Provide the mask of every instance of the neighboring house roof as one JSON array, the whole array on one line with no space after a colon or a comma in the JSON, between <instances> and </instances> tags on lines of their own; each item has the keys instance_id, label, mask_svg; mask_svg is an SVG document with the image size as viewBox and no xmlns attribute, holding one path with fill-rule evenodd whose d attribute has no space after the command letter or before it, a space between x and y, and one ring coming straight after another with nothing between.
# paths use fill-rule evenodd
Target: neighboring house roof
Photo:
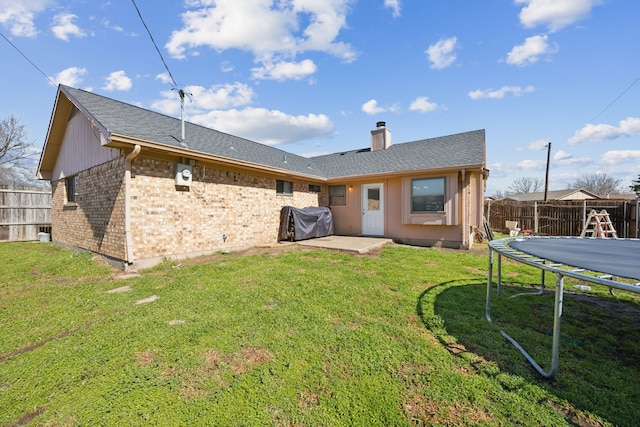
<instances>
[{"instance_id":1,"label":"neighboring house roof","mask_svg":"<svg viewBox=\"0 0 640 427\"><path fill-rule=\"evenodd\" d=\"M623 194L611 194L607 197L608 199L621 200L634 200L639 198L639 196L634 193L625 193Z\"/></svg>"},{"instance_id":2,"label":"neighboring house roof","mask_svg":"<svg viewBox=\"0 0 640 427\"><path fill-rule=\"evenodd\" d=\"M86 114L103 134L103 144L108 145L115 139L126 140L130 143L145 142L163 146L172 151L182 153L186 158L200 152L218 159L275 169L283 172L316 177L322 179L436 169L472 167L485 167L485 131L481 130L393 145L385 150L372 151L368 148L323 156L308 158L286 152L277 148L187 122L185 124L185 145L181 144L181 120L76 88L60 85L57 100L39 166L40 174L46 178L46 171L52 168L59 151L64 132L52 131L57 120L66 121L69 116L61 117L70 107L60 108L61 96L65 97L79 110Z\"/></svg>"},{"instance_id":3,"label":"neighboring house roof","mask_svg":"<svg viewBox=\"0 0 640 427\"><path fill-rule=\"evenodd\" d=\"M547 192L547 200L572 200L595 199L600 199L600 197L585 190L575 189L568 189L564 190L555 190ZM530 193L510 194L500 200L529 201L544 201L545 192L534 192Z\"/></svg>"}]
</instances>

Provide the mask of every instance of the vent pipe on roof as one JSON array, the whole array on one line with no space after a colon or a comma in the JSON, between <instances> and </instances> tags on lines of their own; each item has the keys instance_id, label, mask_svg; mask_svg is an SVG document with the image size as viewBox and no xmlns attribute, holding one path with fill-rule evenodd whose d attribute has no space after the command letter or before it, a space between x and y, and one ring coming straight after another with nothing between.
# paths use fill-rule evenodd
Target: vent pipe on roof
<instances>
[{"instance_id":1,"label":"vent pipe on roof","mask_svg":"<svg viewBox=\"0 0 640 427\"><path fill-rule=\"evenodd\" d=\"M382 150L389 148L392 144L391 139L391 134L390 129L386 128L386 124L383 120L376 123L376 129L371 131L371 151L375 151Z\"/></svg>"}]
</instances>

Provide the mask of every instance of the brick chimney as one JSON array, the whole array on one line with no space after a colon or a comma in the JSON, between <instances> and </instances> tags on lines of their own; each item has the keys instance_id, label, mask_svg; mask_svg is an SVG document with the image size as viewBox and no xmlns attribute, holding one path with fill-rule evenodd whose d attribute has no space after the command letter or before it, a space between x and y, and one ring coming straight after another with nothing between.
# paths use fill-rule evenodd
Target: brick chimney
<instances>
[{"instance_id":1,"label":"brick chimney","mask_svg":"<svg viewBox=\"0 0 640 427\"><path fill-rule=\"evenodd\" d=\"M376 123L376 129L371 131L371 151L383 150L388 148L392 145L391 138L391 133L387 127L386 129L386 124L383 120Z\"/></svg>"}]
</instances>

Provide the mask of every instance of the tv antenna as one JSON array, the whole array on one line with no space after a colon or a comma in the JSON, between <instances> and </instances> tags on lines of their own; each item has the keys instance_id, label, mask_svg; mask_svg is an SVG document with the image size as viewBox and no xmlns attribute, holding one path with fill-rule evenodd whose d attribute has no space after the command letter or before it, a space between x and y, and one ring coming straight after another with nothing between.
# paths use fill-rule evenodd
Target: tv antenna
<instances>
[{"instance_id":1,"label":"tv antenna","mask_svg":"<svg viewBox=\"0 0 640 427\"><path fill-rule=\"evenodd\" d=\"M188 96L190 101L192 94L187 92L186 92L182 89L178 89L178 93L180 97L181 101L181 136L180 145L184 147L188 147L185 141L185 130L184 109L184 100L185 96Z\"/></svg>"}]
</instances>

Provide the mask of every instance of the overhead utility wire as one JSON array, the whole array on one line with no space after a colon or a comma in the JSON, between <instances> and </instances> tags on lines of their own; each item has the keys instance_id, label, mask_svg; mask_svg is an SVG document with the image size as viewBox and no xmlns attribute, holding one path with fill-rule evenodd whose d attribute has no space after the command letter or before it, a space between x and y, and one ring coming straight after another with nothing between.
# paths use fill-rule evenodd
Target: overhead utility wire
<instances>
[{"instance_id":1,"label":"overhead utility wire","mask_svg":"<svg viewBox=\"0 0 640 427\"><path fill-rule=\"evenodd\" d=\"M1 36L19 53L38 71L39 71L54 87L58 85L48 76L30 59L16 46L1 32L0 31L0 36Z\"/></svg>"},{"instance_id":2,"label":"overhead utility wire","mask_svg":"<svg viewBox=\"0 0 640 427\"><path fill-rule=\"evenodd\" d=\"M137 12L139 17L149 36L155 48L158 53L163 64L168 73L169 77L170 77L174 87L177 87L178 85L173 77L171 72L168 66L163 57L161 52L156 43L148 27L145 22L137 5L135 0L131 0Z\"/></svg>"},{"instance_id":3,"label":"overhead utility wire","mask_svg":"<svg viewBox=\"0 0 640 427\"><path fill-rule=\"evenodd\" d=\"M639 77L624 90L610 103L601 111L597 114L590 120L589 119L590 124L592 122L601 115L620 99L624 94L628 91L639 81L640 81L640 77Z\"/></svg>"}]
</instances>

